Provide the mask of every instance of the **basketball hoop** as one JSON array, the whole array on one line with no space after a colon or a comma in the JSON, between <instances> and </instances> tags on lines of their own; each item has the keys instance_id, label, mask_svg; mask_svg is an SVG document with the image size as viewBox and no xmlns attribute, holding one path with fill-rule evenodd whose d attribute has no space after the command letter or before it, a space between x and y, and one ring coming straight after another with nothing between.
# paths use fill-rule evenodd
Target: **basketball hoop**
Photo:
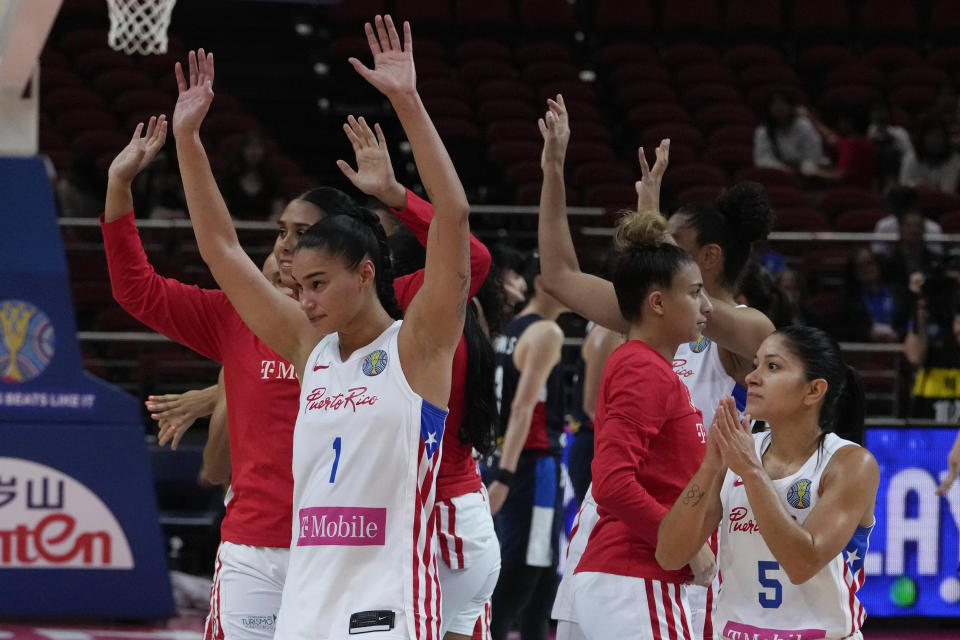
<instances>
[{"instance_id":1,"label":"basketball hoop","mask_svg":"<svg viewBox=\"0 0 960 640\"><path fill-rule=\"evenodd\" d=\"M142 55L167 53L167 32L170 22L172 10L176 0L107 0L110 22L108 45L115 50L131 55L137 53Z\"/></svg>"}]
</instances>

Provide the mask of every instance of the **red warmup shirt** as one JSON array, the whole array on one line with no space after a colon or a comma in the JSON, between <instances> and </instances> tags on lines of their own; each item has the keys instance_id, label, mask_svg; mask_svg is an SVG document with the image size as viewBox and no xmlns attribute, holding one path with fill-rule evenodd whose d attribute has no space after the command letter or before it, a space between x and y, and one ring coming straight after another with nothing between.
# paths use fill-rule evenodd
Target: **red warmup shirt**
<instances>
[{"instance_id":1,"label":"red warmup shirt","mask_svg":"<svg viewBox=\"0 0 960 640\"><path fill-rule=\"evenodd\" d=\"M436 480L436 500L439 502L482 489L482 481L472 454L472 446L461 444L458 436L460 423L463 417L465 398L465 382L467 367L467 352L465 338L461 336L453 359L451 394L448 405L449 412L442 440L442 457ZM407 210L393 210L422 244L426 244L429 222L433 215L432 206L408 190L407 195ZM471 277L469 297L473 297L485 281L491 265L491 256L484 244L471 235L470 240L470 261ZM424 272L420 270L404 278L398 278L395 282L396 297L404 313L415 295L423 284Z\"/></svg>"},{"instance_id":2,"label":"red warmup shirt","mask_svg":"<svg viewBox=\"0 0 960 640\"><path fill-rule=\"evenodd\" d=\"M706 435L700 411L694 407L687 388L673 370L672 364L645 343L632 339L616 349L606 362L599 393L595 424L596 453L592 464L593 490L600 517L575 572L591 571L677 583L686 582L692 575L688 567L675 571L666 571L660 567L655 558L658 525L698 468L706 449Z\"/></svg>"},{"instance_id":3,"label":"red warmup shirt","mask_svg":"<svg viewBox=\"0 0 960 640\"><path fill-rule=\"evenodd\" d=\"M253 546L289 547L292 512L292 434L299 408L300 385L291 366L248 329L220 290L208 290L159 276L146 259L132 212L110 224L100 220L114 297L130 315L167 337L223 365L227 400L233 494L221 527L221 540ZM433 211L431 205L408 191L408 210L397 212L412 232L425 240ZM471 236L471 297L482 284L490 268L490 254L482 244ZM395 293L404 310L424 280L422 271L394 280ZM459 391L459 412L462 416L463 381L466 369L465 343L462 338L454 360L451 417L455 395ZM457 486L468 484L467 470L454 454L450 477ZM475 462L468 471L470 476L477 475Z\"/></svg>"}]
</instances>

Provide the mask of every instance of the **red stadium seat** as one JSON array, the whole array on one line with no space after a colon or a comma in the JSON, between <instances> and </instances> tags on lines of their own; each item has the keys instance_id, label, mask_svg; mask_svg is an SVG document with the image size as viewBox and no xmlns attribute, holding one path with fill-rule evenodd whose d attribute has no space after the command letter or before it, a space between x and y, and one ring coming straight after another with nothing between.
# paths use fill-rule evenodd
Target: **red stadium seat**
<instances>
[{"instance_id":1,"label":"red stadium seat","mask_svg":"<svg viewBox=\"0 0 960 640\"><path fill-rule=\"evenodd\" d=\"M953 234L960 233L960 211L952 211L941 216L938 221L944 233L949 233Z\"/></svg>"},{"instance_id":2,"label":"red stadium seat","mask_svg":"<svg viewBox=\"0 0 960 640\"><path fill-rule=\"evenodd\" d=\"M847 210L862 209L878 209L883 208L883 204L879 196L873 190L851 187L839 187L833 189L823 196L819 207L833 219L842 212Z\"/></svg>"},{"instance_id":3,"label":"red stadium seat","mask_svg":"<svg viewBox=\"0 0 960 640\"><path fill-rule=\"evenodd\" d=\"M41 93L40 98L41 105L44 110L51 113L60 113L67 110L91 108L101 110L105 108L104 102L100 95L95 92L80 86L69 86L53 90L48 93ZM169 99L165 106L170 107Z\"/></svg>"},{"instance_id":4,"label":"red stadium seat","mask_svg":"<svg viewBox=\"0 0 960 640\"><path fill-rule=\"evenodd\" d=\"M755 125L756 121L753 110L741 105L727 104L716 104L703 107L695 113L694 119L701 130L711 131L725 125Z\"/></svg>"},{"instance_id":5,"label":"red stadium seat","mask_svg":"<svg viewBox=\"0 0 960 640\"><path fill-rule=\"evenodd\" d=\"M690 116L684 108L678 105L669 103L643 103L627 112L625 119L633 128L639 130L652 125L674 123L691 123Z\"/></svg>"},{"instance_id":6,"label":"red stadium seat","mask_svg":"<svg viewBox=\"0 0 960 640\"><path fill-rule=\"evenodd\" d=\"M922 58L915 48L903 45L886 44L877 46L865 53L861 58L864 63L886 71L908 66L915 66L922 63Z\"/></svg>"},{"instance_id":7,"label":"red stadium seat","mask_svg":"<svg viewBox=\"0 0 960 640\"><path fill-rule=\"evenodd\" d=\"M521 75L530 82L537 84L542 84L560 80L575 81L579 79L579 70L577 66L569 62L559 61L544 61L526 64Z\"/></svg>"},{"instance_id":8,"label":"red stadium seat","mask_svg":"<svg viewBox=\"0 0 960 640\"><path fill-rule=\"evenodd\" d=\"M104 130L86 129L75 136L71 145L71 152L97 157L105 154L115 155L128 144L131 136L122 134L114 130Z\"/></svg>"},{"instance_id":9,"label":"red stadium seat","mask_svg":"<svg viewBox=\"0 0 960 640\"><path fill-rule=\"evenodd\" d=\"M612 148L610 145L591 141L583 141L574 139L570 142L567 153L567 159L571 166L575 168L582 164L594 162L616 162L616 157ZM543 145L538 145L538 149L542 146ZM539 159L539 150L537 157Z\"/></svg>"},{"instance_id":10,"label":"red stadium seat","mask_svg":"<svg viewBox=\"0 0 960 640\"><path fill-rule=\"evenodd\" d=\"M545 104L547 98L555 99L556 94L561 94L565 101L586 102L597 102L597 95L593 85L578 80L557 80L544 83L541 87L538 93L538 97L541 104Z\"/></svg>"},{"instance_id":11,"label":"red stadium seat","mask_svg":"<svg viewBox=\"0 0 960 640\"><path fill-rule=\"evenodd\" d=\"M485 122L490 122L498 120L506 120L510 119L534 122L540 116L531 104L527 101L516 99L505 99L484 102L480 104L477 111L480 121Z\"/></svg>"},{"instance_id":12,"label":"red stadium seat","mask_svg":"<svg viewBox=\"0 0 960 640\"><path fill-rule=\"evenodd\" d=\"M52 129L40 129L38 132L38 147L41 152L50 151L60 151L66 149L67 145L66 141L62 136Z\"/></svg>"},{"instance_id":13,"label":"red stadium seat","mask_svg":"<svg viewBox=\"0 0 960 640\"><path fill-rule=\"evenodd\" d=\"M791 23L794 31L798 34L805 37L822 38L826 35L840 35L846 33L850 27L850 17L848 5L846 0L835 0L828 2L821 0L797 0L793 6L792 19Z\"/></svg>"},{"instance_id":14,"label":"red stadium seat","mask_svg":"<svg viewBox=\"0 0 960 640\"><path fill-rule=\"evenodd\" d=\"M888 78L889 86L893 88L906 85L926 85L937 87L948 80L948 74L942 69L932 65L926 65L921 63L911 66L902 68L890 74Z\"/></svg>"},{"instance_id":15,"label":"red stadium seat","mask_svg":"<svg viewBox=\"0 0 960 640\"><path fill-rule=\"evenodd\" d=\"M577 26L571 4L565 0L521 0L519 8L520 23L523 27L532 31L542 32L543 30L554 31L572 32Z\"/></svg>"},{"instance_id":16,"label":"red stadium seat","mask_svg":"<svg viewBox=\"0 0 960 640\"><path fill-rule=\"evenodd\" d=\"M665 46L661 52L661 60L668 66L674 68L700 63L720 63L720 58L716 49L708 45L696 43L682 43Z\"/></svg>"},{"instance_id":17,"label":"red stadium seat","mask_svg":"<svg viewBox=\"0 0 960 640\"><path fill-rule=\"evenodd\" d=\"M539 182L542 178L542 170L539 161L525 161L513 163L507 166L503 174L510 185L521 185Z\"/></svg>"},{"instance_id":18,"label":"red stadium seat","mask_svg":"<svg viewBox=\"0 0 960 640\"><path fill-rule=\"evenodd\" d=\"M516 99L530 101L534 100L534 94L532 89L528 84L517 79L506 79L500 79L488 80L476 88L476 97L479 102L483 103L495 100L512 99Z\"/></svg>"},{"instance_id":19,"label":"red stadium seat","mask_svg":"<svg viewBox=\"0 0 960 640\"><path fill-rule=\"evenodd\" d=\"M470 104L466 101L455 98L424 98L425 104L432 116L453 118L469 120L473 115Z\"/></svg>"},{"instance_id":20,"label":"red stadium seat","mask_svg":"<svg viewBox=\"0 0 960 640\"><path fill-rule=\"evenodd\" d=\"M837 231L844 232L872 232L879 220L887 216L888 212L882 209L862 209L858 210L851 210L841 213L836 219L836 225Z\"/></svg>"},{"instance_id":21,"label":"red stadium seat","mask_svg":"<svg viewBox=\"0 0 960 640\"><path fill-rule=\"evenodd\" d=\"M745 69L740 72L740 81L747 89L757 86L775 83L786 84L790 84L802 86L802 82L799 76L788 66L781 63L775 64L764 64L752 66Z\"/></svg>"},{"instance_id":22,"label":"red stadium seat","mask_svg":"<svg viewBox=\"0 0 960 640\"><path fill-rule=\"evenodd\" d=\"M517 59L527 63L542 61L557 61L572 62L574 57L570 46L565 43L554 41L542 41L521 44L517 47L516 54Z\"/></svg>"},{"instance_id":23,"label":"red stadium seat","mask_svg":"<svg viewBox=\"0 0 960 640\"><path fill-rule=\"evenodd\" d=\"M542 189L541 180L518 186L515 191L515 195L513 201L514 204L524 206L535 206L539 204ZM568 205L579 205L576 191L570 187L566 187L566 201Z\"/></svg>"},{"instance_id":24,"label":"red stadium seat","mask_svg":"<svg viewBox=\"0 0 960 640\"><path fill-rule=\"evenodd\" d=\"M867 105L880 96L880 90L875 86L855 84L848 84L829 87L821 96L819 104L828 111L836 108L861 107Z\"/></svg>"},{"instance_id":25,"label":"red stadium seat","mask_svg":"<svg viewBox=\"0 0 960 640\"><path fill-rule=\"evenodd\" d=\"M691 163L700 162L701 158L699 152L693 147L689 145L681 143L672 142L670 148L670 167L676 168ZM647 149L653 149L652 146Z\"/></svg>"},{"instance_id":26,"label":"red stadium seat","mask_svg":"<svg viewBox=\"0 0 960 640\"><path fill-rule=\"evenodd\" d=\"M654 9L651 0L635 0L625 3L620 0L597 0L597 5L594 26L600 33L626 31L632 34L644 33L652 31L654 27Z\"/></svg>"},{"instance_id":27,"label":"red stadium seat","mask_svg":"<svg viewBox=\"0 0 960 640\"><path fill-rule=\"evenodd\" d=\"M207 136L219 137L233 133L240 133L259 129L259 123L255 118L238 113L223 113L221 114L211 114L207 116L202 126L202 132Z\"/></svg>"},{"instance_id":28,"label":"red stadium seat","mask_svg":"<svg viewBox=\"0 0 960 640\"><path fill-rule=\"evenodd\" d=\"M826 74L826 84L829 86L845 86L850 84L869 85L877 87L881 87L885 86L886 82L884 75L878 68L863 64L851 64L836 68Z\"/></svg>"},{"instance_id":29,"label":"red stadium seat","mask_svg":"<svg viewBox=\"0 0 960 640\"><path fill-rule=\"evenodd\" d=\"M670 83L671 79L671 74L663 67L656 62L625 62L614 68L610 75L610 77L614 84L618 86L640 82Z\"/></svg>"},{"instance_id":30,"label":"red stadium seat","mask_svg":"<svg viewBox=\"0 0 960 640\"><path fill-rule=\"evenodd\" d=\"M107 47L107 33L105 29L71 29L58 43L60 49L69 57L73 57L84 51Z\"/></svg>"},{"instance_id":31,"label":"red stadium seat","mask_svg":"<svg viewBox=\"0 0 960 640\"><path fill-rule=\"evenodd\" d=\"M135 111L152 110L158 113L168 112L174 103L172 97L164 92L151 89L136 89L130 91L126 91L118 95L113 103L117 111L121 113L129 113ZM219 103L222 97L218 92L215 103Z\"/></svg>"},{"instance_id":32,"label":"red stadium seat","mask_svg":"<svg viewBox=\"0 0 960 640\"><path fill-rule=\"evenodd\" d=\"M723 192L723 187L715 186L698 186L689 188L684 190L677 195L674 201L675 208L693 203L712 202Z\"/></svg>"},{"instance_id":33,"label":"red stadium seat","mask_svg":"<svg viewBox=\"0 0 960 640\"><path fill-rule=\"evenodd\" d=\"M123 68L117 68L102 73L97 76L93 83L96 90L109 98L113 98L126 91L138 89L152 89L156 87L155 81L140 70Z\"/></svg>"},{"instance_id":34,"label":"red stadium seat","mask_svg":"<svg viewBox=\"0 0 960 640\"><path fill-rule=\"evenodd\" d=\"M532 141L510 140L492 142L488 148L488 154L491 160L502 165L507 165L522 162L539 162L539 160L542 148L542 144Z\"/></svg>"},{"instance_id":35,"label":"red stadium seat","mask_svg":"<svg viewBox=\"0 0 960 640\"><path fill-rule=\"evenodd\" d=\"M957 31L960 30L960 5L954 0L933 0L930 10L928 29L931 35L942 37L950 41L955 40Z\"/></svg>"},{"instance_id":36,"label":"red stadium seat","mask_svg":"<svg viewBox=\"0 0 960 640\"><path fill-rule=\"evenodd\" d=\"M87 51L77 56L74 60L74 67L87 76L95 76L103 72L115 69L130 69L134 67L132 60L129 56L108 48L102 48Z\"/></svg>"},{"instance_id":37,"label":"red stadium seat","mask_svg":"<svg viewBox=\"0 0 960 640\"><path fill-rule=\"evenodd\" d=\"M960 197L955 194L947 193L936 189L920 188L917 191L917 207L928 216L935 218L949 211L953 211L960 210Z\"/></svg>"},{"instance_id":38,"label":"red stadium seat","mask_svg":"<svg viewBox=\"0 0 960 640\"><path fill-rule=\"evenodd\" d=\"M921 113L931 107L936 99L937 95L937 89L928 85L908 85L898 87L890 91L888 97L889 103L893 106L899 107L910 113Z\"/></svg>"},{"instance_id":39,"label":"red stadium seat","mask_svg":"<svg viewBox=\"0 0 960 640\"><path fill-rule=\"evenodd\" d=\"M762 167L747 167L737 172L735 176L735 182L743 182L748 181L760 183L768 187L775 186L782 186L795 188L799 188L799 183L795 174L791 172L774 168Z\"/></svg>"},{"instance_id":40,"label":"red stadium seat","mask_svg":"<svg viewBox=\"0 0 960 640\"><path fill-rule=\"evenodd\" d=\"M850 47L841 45L824 44L820 45L813 45L806 48L798 55L797 67L800 71L817 73L855 63L859 60L856 54Z\"/></svg>"},{"instance_id":41,"label":"red stadium seat","mask_svg":"<svg viewBox=\"0 0 960 640\"><path fill-rule=\"evenodd\" d=\"M896 37L907 39L915 37L918 29L918 18L915 3L898 0L864 0L860 7L859 18L860 26L864 35L871 38Z\"/></svg>"},{"instance_id":42,"label":"red stadium seat","mask_svg":"<svg viewBox=\"0 0 960 640\"><path fill-rule=\"evenodd\" d=\"M508 62L512 59L512 52L508 46L496 40L488 39L473 39L464 42L457 46L456 52L459 59L464 62L476 58L487 59L498 58Z\"/></svg>"},{"instance_id":43,"label":"red stadium seat","mask_svg":"<svg viewBox=\"0 0 960 640\"><path fill-rule=\"evenodd\" d=\"M617 184L606 184L589 187L585 190L584 206L592 206L601 207L611 210L627 209L636 206L637 196L633 185Z\"/></svg>"},{"instance_id":44,"label":"red stadium seat","mask_svg":"<svg viewBox=\"0 0 960 640\"><path fill-rule=\"evenodd\" d=\"M418 81L418 91L425 101L434 98L450 98L465 101L470 101L472 97L470 89L463 83L459 81L452 81L448 79L431 79L427 80Z\"/></svg>"},{"instance_id":45,"label":"red stadium seat","mask_svg":"<svg viewBox=\"0 0 960 640\"><path fill-rule=\"evenodd\" d=\"M619 105L629 107L633 105L641 105L647 103L671 103L678 104L677 96L673 88L665 84L654 82L646 82L619 87L615 95L615 100Z\"/></svg>"},{"instance_id":46,"label":"red stadium seat","mask_svg":"<svg viewBox=\"0 0 960 640\"><path fill-rule=\"evenodd\" d=\"M767 37L775 36L783 30L783 23L779 0L730 0L727 6L724 22L724 29L725 33L746 34Z\"/></svg>"},{"instance_id":47,"label":"red stadium seat","mask_svg":"<svg viewBox=\"0 0 960 640\"><path fill-rule=\"evenodd\" d=\"M744 145L716 145L708 148L703 152L702 157L703 161L716 166L731 174L753 164L753 147Z\"/></svg>"},{"instance_id":48,"label":"red stadium seat","mask_svg":"<svg viewBox=\"0 0 960 640\"><path fill-rule=\"evenodd\" d=\"M494 121L488 124L486 128L486 136L488 140L492 142L513 140L541 142L542 138L536 122L532 120L505 120L501 121Z\"/></svg>"},{"instance_id":49,"label":"red stadium seat","mask_svg":"<svg viewBox=\"0 0 960 640\"><path fill-rule=\"evenodd\" d=\"M690 85L685 91L682 98L685 105L690 109L695 110L703 106L722 104L743 104L742 96L733 85L719 83Z\"/></svg>"},{"instance_id":50,"label":"red stadium seat","mask_svg":"<svg viewBox=\"0 0 960 640\"><path fill-rule=\"evenodd\" d=\"M668 33L715 33L720 30L720 22L719 11L716 0L665 0L662 11L661 28Z\"/></svg>"},{"instance_id":51,"label":"red stadium seat","mask_svg":"<svg viewBox=\"0 0 960 640\"><path fill-rule=\"evenodd\" d=\"M945 46L936 47L931 50L928 56L928 61L935 66L951 71L955 71L960 70L960 46L950 45L943 45Z\"/></svg>"},{"instance_id":52,"label":"red stadium seat","mask_svg":"<svg viewBox=\"0 0 960 640\"><path fill-rule=\"evenodd\" d=\"M384 0L352 0L331 5L328 10L327 17L332 24L351 23L364 23L370 21L372 16L381 15L387 12ZM403 19L409 19L398 12L397 16Z\"/></svg>"},{"instance_id":53,"label":"red stadium seat","mask_svg":"<svg viewBox=\"0 0 960 640\"><path fill-rule=\"evenodd\" d=\"M776 48L771 45L756 43L748 43L729 48L723 55L723 61L733 69L740 69L760 64L784 64L783 54ZM741 4L748 3L748 0L740 0Z\"/></svg>"},{"instance_id":54,"label":"red stadium seat","mask_svg":"<svg viewBox=\"0 0 960 640\"><path fill-rule=\"evenodd\" d=\"M395 0L394 16L401 21L409 20L414 25L439 26L449 26L453 21L453 14L448 0Z\"/></svg>"},{"instance_id":55,"label":"red stadium seat","mask_svg":"<svg viewBox=\"0 0 960 640\"><path fill-rule=\"evenodd\" d=\"M629 168L618 162L589 162L580 165L573 174L574 183L583 188L601 184L617 184L632 185L637 179L637 174Z\"/></svg>"},{"instance_id":56,"label":"red stadium seat","mask_svg":"<svg viewBox=\"0 0 960 640\"><path fill-rule=\"evenodd\" d=\"M64 136L71 138L91 129L104 130L117 130L118 124L113 115L102 109L74 109L62 113L55 120L56 129Z\"/></svg>"},{"instance_id":57,"label":"red stadium seat","mask_svg":"<svg viewBox=\"0 0 960 640\"><path fill-rule=\"evenodd\" d=\"M756 127L747 125L727 125L718 128L710 133L708 137L708 143L710 146L733 145L748 146L753 144Z\"/></svg>"},{"instance_id":58,"label":"red stadium seat","mask_svg":"<svg viewBox=\"0 0 960 640\"><path fill-rule=\"evenodd\" d=\"M513 25L516 19L513 12L513 3L509 0L487 0L480 2L473 0L456 0L455 9L458 24L465 28L480 28L487 29L508 27Z\"/></svg>"},{"instance_id":59,"label":"red stadium seat","mask_svg":"<svg viewBox=\"0 0 960 640\"><path fill-rule=\"evenodd\" d=\"M709 186L724 187L727 183L727 176L722 170L711 164L699 163L693 163L680 167L670 167L663 177L663 188L668 191L676 193L693 186Z\"/></svg>"},{"instance_id":60,"label":"red stadium seat","mask_svg":"<svg viewBox=\"0 0 960 640\"><path fill-rule=\"evenodd\" d=\"M565 99L566 104L571 117L571 121L575 123L588 121L595 122L602 122L606 119L600 112L594 101L588 101L569 99ZM544 110L546 106L544 103Z\"/></svg>"},{"instance_id":61,"label":"red stadium seat","mask_svg":"<svg viewBox=\"0 0 960 640\"><path fill-rule=\"evenodd\" d=\"M768 198L771 204L777 209L784 208L808 208L810 205L810 198L807 193L795 187L775 185L771 185L766 188Z\"/></svg>"},{"instance_id":62,"label":"red stadium seat","mask_svg":"<svg viewBox=\"0 0 960 640\"><path fill-rule=\"evenodd\" d=\"M755 110L759 111L765 107L774 93L783 93L793 104L809 104L809 99L805 91L798 86L787 84L769 84L771 85L759 86L749 91L746 101L748 105Z\"/></svg>"},{"instance_id":63,"label":"red stadium seat","mask_svg":"<svg viewBox=\"0 0 960 640\"><path fill-rule=\"evenodd\" d=\"M736 80L731 70L726 66L718 62L698 62L685 65L676 72L676 81L678 86L682 88L688 87L703 83L720 83L735 84Z\"/></svg>"},{"instance_id":64,"label":"red stadium seat","mask_svg":"<svg viewBox=\"0 0 960 640\"><path fill-rule=\"evenodd\" d=\"M492 80L517 78L519 75L517 69L511 64L503 60L493 58L489 59L474 58L460 65L460 74L463 80L469 84L481 83Z\"/></svg>"},{"instance_id":65,"label":"red stadium seat","mask_svg":"<svg viewBox=\"0 0 960 640\"><path fill-rule=\"evenodd\" d=\"M45 47L40 54L40 64L42 69L55 68L64 69L68 69L70 65L70 62L66 56L58 51L49 46Z\"/></svg>"},{"instance_id":66,"label":"red stadium seat","mask_svg":"<svg viewBox=\"0 0 960 640\"><path fill-rule=\"evenodd\" d=\"M658 55L650 44L632 42L620 42L604 45L599 48L593 57L598 64L605 66L616 66L624 63L659 64ZM622 7L622 3L617 0L613 0L612 5Z\"/></svg>"},{"instance_id":67,"label":"red stadium seat","mask_svg":"<svg viewBox=\"0 0 960 640\"><path fill-rule=\"evenodd\" d=\"M583 139L601 143L607 145L611 144L613 139L612 134L609 128L603 121L597 120L581 120L574 116L571 119L571 126L576 136Z\"/></svg>"},{"instance_id":68,"label":"red stadium seat","mask_svg":"<svg viewBox=\"0 0 960 640\"><path fill-rule=\"evenodd\" d=\"M669 123L648 127L641 133L640 141L643 147L654 148L664 139L670 138L671 142L697 148L702 147L703 141L701 133L693 126L681 123Z\"/></svg>"},{"instance_id":69,"label":"red stadium seat","mask_svg":"<svg viewBox=\"0 0 960 640\"><path fill-rule=\"evenodd\" d=\"M774 217L774 231L783 231L823 232L832 230L829 220L820 212L815 209L807 208L778 208Z\"/></svg>"},{"instance_id":70,"label":"red stadium seat","mask_svg":"<svg viewBox=\"0 0 960 640\"><path fill-rule=\"evenodd\" d=\"M346 35L333 38L328 45L327 49L330 59L340 59L345 60L349 57L356 57L363 60L370 56L370 50L368 42L364 36L354 35Z\"/></svg>"},{"instance_id":71,"label":"red stadium seat","mask_svg":"<svg viewBox=\"0 0 960 640\"><path fill-rule=\"evenodd\" d=\"M50 91L56 88L71 86L84 86L84 80L74 73L66 69L52 68L48 69L41 69L40 74L40 79L41 91Z\"/></svg>"}]
</instances>

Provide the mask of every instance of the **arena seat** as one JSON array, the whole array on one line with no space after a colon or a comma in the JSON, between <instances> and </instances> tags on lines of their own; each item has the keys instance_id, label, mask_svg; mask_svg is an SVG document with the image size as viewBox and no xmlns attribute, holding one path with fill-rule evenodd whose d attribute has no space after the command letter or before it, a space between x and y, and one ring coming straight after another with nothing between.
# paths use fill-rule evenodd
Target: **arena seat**
<instances>
[{"instance_id":1,"label":"arena seat","mask_svg":"<svg viewBox=\"0 0 960 640\"><path fill-rule=\"evenodd\" d=\"M866 233L873 232L877 222L888 215L888 211L881 209L859 209L841 212L834 222L838 232L862 232Z\"/></svg>"},{"instance_id":2,"label":"arena seat","mask_svg":"<svg viewBox=\"0 0 960 640\"><path fill-rule=\"evenodd\" d=\"M778 208L774 217L774 231L795 231L814 232L831 231L832 228L827 218L820 211L810 208Z\"/></svg>"},{"instance_id":3,"label":"arena seat","mask_svg":"<svg viewBox=\"0 0 960 640\"><path fill-rule=\"evenodd\" d=\"M774 168L764 167L746 167L735 173L734 182L741 182L748 181L757 182L767 187L776 186L782 186L795 188L799 188L799 182L795 174L792 172Z\"/></svg>"},{"instance_id":4,"label":"arena seat","mask_svg":"<svg viewBox=\"0 0 960 640\"><path fill-rule=\"evenodd\" d=\"M725 64L736 70L760 64L785 64L784 56L781 51L772 45L755 42L750 42L728 48L723 54L722 58ZM734 0L745 6L754 4L748 0ZM729 6L732 7L734 3Z\"/></svg>"},{"instance_id":5,"label":"arena seat","mask_svg":"<svg viewBox=\"0 0 960 640\"><path fill-rule=\"evenodd\" d=\"M678 193L688 188L698 186L711 186L722 187L727 185L727 176L724 171L711 164L701 163L691 163L680 167L672 167L664 174L662 184L665 191Z\"/></svg>"},{"instance_id":6,"label":"arena seat","mask_svg":"<svg viewBox=\"0 0 960 640\"><path fill-rule=\"evenodd\" d=\"M620 0L597 0L594 27L599 33L604 34L624 32L633 35L650 32L654 27L654 8L651 0L632 0L626 4Z\"/></svg>"},{"instance_id":7,"label":"arena seat","mask_svg":"<svg viewBox=\"0 0 960 640\"><path fill-rule=\"evenodd\" d=\"M726 7L724 18L724 32L735 36L771 39L776 37L783 31L783 22L779 0L730 0Z\"/></svg>"},{"instance_id":8,"label":"arena seat","mask_svg":"<svg viewBox=\"0 0 960 640\"><path fill-rule=\"evenodd\" d=\"M716 34L721 28L718 4L715 0L665 0L662 10L661 21L661 29L668 34Z\"/></svg>"},{"instance_id":9,"label":"arena seat","mask_svg":"<svg viewBox=\"0 0 960 640\"><path fill-rule=\"evenodd\" d=\"M915 3L896 0L863 0L859 12L859 23L861 32L865 38L877 40L892 38L908 40L913 40L916 36L918 28L918 17Z\"/></svg>"},{"instance_id":10,"label":"arena seat","mask_svg":"<svg viewBox=\"0 0 960 640\"><path fill-rule=\"evenodd\" d=\"M683 103L688 109L695 110L703 106L721 104L743 104L743 100L738 90L730 84L718 83L709 83L705 84L697 84L686 88L682 96Z\"/></svg>"}]
</instances>

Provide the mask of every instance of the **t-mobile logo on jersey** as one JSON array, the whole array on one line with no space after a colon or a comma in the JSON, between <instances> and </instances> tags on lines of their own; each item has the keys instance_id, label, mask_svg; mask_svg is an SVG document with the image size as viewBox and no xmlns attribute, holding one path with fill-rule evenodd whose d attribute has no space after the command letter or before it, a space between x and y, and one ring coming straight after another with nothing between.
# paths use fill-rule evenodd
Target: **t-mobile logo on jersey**
<instances>
[{"instance_id":1,"label":"t-mobile logo on jersey","mask_svg":"<svg viewBox=\"0 0 960 640\"><path fill-rule=\"evenodd\" d=\"M300 528L297 546L344 545L355 546L385 545L386 508L316 507L299 509Z\"/></svg>"},{"instance_id":2,"label":"t-mobile logo on jersey","mask_svg":"<svg viewBox=\"0 0 960 640\"><path fill-rule=\"evenodd\" d=\"M696 431L701 443L705 445L707 435L703 424L699 422L696 425Z\"/></svg>"},{"instance_id":3,"label":"t-mobile logo on jersey","mask_svg":"<svg viewBox=\"0 0 960 640\"><path fill-rule=\"evenodd\" d=\"M295 370L293 365L284 361L261 360L261 379L277 379L296 380Z\"/></svg>"}]
</instances>

